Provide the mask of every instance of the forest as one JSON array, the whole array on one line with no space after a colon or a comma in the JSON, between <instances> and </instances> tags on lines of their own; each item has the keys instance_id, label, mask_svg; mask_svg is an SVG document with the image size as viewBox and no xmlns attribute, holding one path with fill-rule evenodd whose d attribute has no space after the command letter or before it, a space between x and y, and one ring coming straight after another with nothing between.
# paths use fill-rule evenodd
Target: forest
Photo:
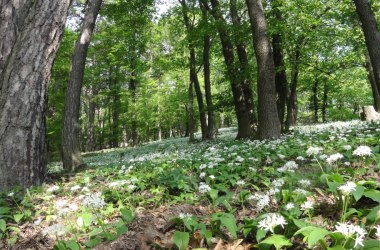
<instances>
[{"instance_id":1,"label":"forest","mask_svg":"<svg viewBox=\"0 0 380 250\"><path fill-rule=\"evenodd\" d=\"M380 244L380 2L375 0L40 0L31 1L1 1L0 24L0 249L177 249L181 250L308 249L338 250L351 249L379 250Z\"/></svg>"}]
</instances>

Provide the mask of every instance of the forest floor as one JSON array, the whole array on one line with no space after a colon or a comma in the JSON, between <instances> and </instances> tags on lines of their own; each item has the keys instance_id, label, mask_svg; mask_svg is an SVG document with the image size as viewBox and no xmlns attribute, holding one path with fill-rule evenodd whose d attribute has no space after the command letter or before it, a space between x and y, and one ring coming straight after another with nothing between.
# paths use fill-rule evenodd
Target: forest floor
<instances>
[{"instance_id":1,"label":"forest floor","mask_svg":"<svg viewBox=\"0 0 380 250\"><path fill-rule=\"evenodd\" d=\"M43 186L31 189L24 195L16 191L0 195L0 249L176 249L334 249L380 249L380 123L369 123L354 121L295 127L292 132L275 141L234 141L235 128L220 129L218 139L208 142L189 143L187 137L154 142L134 148L118 148L83 154L87 167L77 174L62 174L61 162L50 163L47 181Z\"/></svg>"}]
</instances>

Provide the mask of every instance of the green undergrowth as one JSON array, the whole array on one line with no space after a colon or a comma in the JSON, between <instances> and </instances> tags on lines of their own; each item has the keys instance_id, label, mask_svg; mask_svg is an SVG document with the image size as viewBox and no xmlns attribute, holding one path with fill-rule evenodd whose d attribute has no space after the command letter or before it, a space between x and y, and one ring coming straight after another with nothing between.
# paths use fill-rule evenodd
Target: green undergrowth
<instances>
[{"instance_id":1,"label":"green undergrowth","mask_svg":"<svg viewBox=\"0 0 380 250\"><path fill-rule=\"evenodd\" d=\"M113 241L130 230L129 225L142 209L148 211L163 206L175 206L183 204L204 208L208 212L203 214L180 213L172 218L174 225L171 236L175 246L179 249L196 248L209 249L215 247L215 240L222 239L225 244L236 242L254 249L291 249L298 247L305 249L380 249L380 173L380 123L368 123L353 121L310 126L295 127L292 132L275 141L239 141L232 139L236 131L232 129L223 129L218 139L210 142L188 143L187 138L180 138L151 143L134 148L122 148L82 154L88 167L75 175L60 174L61 162L51 163L49 167L49 177L43 186L30 189L24 196L18 190L2 195L0 201L0 237L10 245L17 244L23 237L22 227L29 223L54 239L56 249L70 249L91 248L102 242Z\"/></svg>"}]
</instances>

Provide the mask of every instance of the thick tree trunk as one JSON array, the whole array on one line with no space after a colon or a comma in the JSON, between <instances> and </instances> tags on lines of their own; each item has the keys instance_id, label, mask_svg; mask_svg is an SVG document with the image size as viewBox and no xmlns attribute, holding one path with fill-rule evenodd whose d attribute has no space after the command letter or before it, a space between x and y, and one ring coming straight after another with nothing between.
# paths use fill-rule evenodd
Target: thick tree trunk
<instances>
[{"instance_id":1,"label":"thick tree trunk","mask_svg":"<svg viewBox=\"0 0 380 250\"><path fill-rule=\"evenodd\" d=\"M244 95L241 83L239 80L239 74L238 70L235 65L234 47L227 29L227 24L222 14L220 9L220 5L218 0L211 0L212 7L209 11L217 22L217 28L221 42L224 59L227 69L233 96L235 112L237 120L238 133L236 139L243 139L252 137L252 132L250 124L250 120L249 111L246 106ZM202 0L203 5L208 7L207 2L208 1Z\"/></svg>"},{"instance_id":2,"label":"thick tree trunk","mask_svg":"<svg viewBox=\"0 0 380 250\"><path fill-rule=\"evenodd\" d=\"M277 97L277 106L279 118L281 125L282 132L285 128L285 114L287 102L287 98L289 94L288 91L288 85L287 81L286 68L284 60L282 44L282 36L281 31L278 31L273 35L272 40L273 54L275 69L275 81ZM281 8L281 1L277 0L272 0L272 6L274 17L280 22L284 21L280 8Z\"/></svg>"},{"instance_id":3,"label":"thick tree trunk","mask_svg":"<svg viewBox=\"0 0 380 250\"><path fill-rule=\"evenodd\" d=\"M368 0L354 0L355 5L356 7L356 11L362 24L363 33L364 33L365 40L369 55L373 70L374 77L376 84L378 92L380 92L380 33L378 29L375 17Z\"/></svg>"},{"instance_id":4,"label":"thick tree trunk","mask_svg":"<svg viewBox=\"0 0 380 250\"><path fill-rule=\"evenodd\" d=\"M203 37L203 57L204 79L204 84L206 101L207 109L207 120L208 118L207 127L207 139L214 139L214 130L215 126L214 121L214 109L212 100L211 89L211 81L210 58L210 51L211 45L210 36L206 31ZM208 14L206 9L200 0L199 2L202 12L202 17L203 25L208 26Z\"/></svg>"},{"instance_id":5,"label":"thick tree trunk","mask_svg":"<svg viewBox=\"0 0 380 250\"><path fill-rule=\"evenodd\" d=\"M240 72L239 76L244 96L245 104L249 114L250 123L252 131L255 131L257 127L257 120L255 112L254 105L252 87L252 83L250 79L249 72L249 68L250 68L247 54L244 43L241 40L237 39L236 46L239 63L239 72ZM236 0L230 0L230 11L233 24L236 30L240 30L244 28L241 23L240 17L239 17L238 13Z\"/></svg>"},{"instance_id":6,"label":"thick tree trunk","mask_svg":"<svg viewBox=\"0 0 380 250\"><path fill-rule=\"evenodd\" d=\"M31 1L22 0L18 1L1 1L0 6L0 110L0 190L7 190L17 185L25 189L33 185L38 185L42 183L45 177L47 160L45 119L47 86L50 78L51 69L60 41L61 35L63 31L69 4L68 0L49 0Z\"/></svg>"},{"instance_id":7,"label":"thick tree trunk","mask_svg":"<svg viewBox=\"0 0 380 250\"><path fill-rule=\"evenodd\" d=\"M363 107L362 108L362 112L360 113L361 119L361 120L366 121L373 121L380 120L380 113L379 113L375 111L373 106L365 106Z\"/></svg>"},{"instance_id":8,"label":"thick tree trunk","mask_svg":"<svg viewBox=\"0 0 380 250\"><path fill-rule=\"evenodd\" d=\"M190 80L188 91L188 108L187 112L188 122L187 127L188 125L188 131L189 141L192 142L195 140L194 133L194 124L193 105L193 97L194 99L193 92L193 82ZM191 77L190 78L191 80Z\"/></svg>"},{"instance_id":9,"label":"thick tree trunk","mask_svg":"<svg viewBox=\"0 0 380 250\"><path fill-rule=\"evenodd\" d=\"M322 121L323 123L327 123L327 114L328 100L328 96L329 88L327 83L325 81L323 91L323 98L321 110L322 112Z\"/></svg>"},{"instance_id":10,"label":"thick tree trunk","mask_svg":"<svg viewBox=\"0 0 380 250\"><path fill-rule=\"evenodd\" d=\"M318 119L319 103L318 93L319 81L316 75L313 83L312 92L312 99L313 117L313 121L314 123L318 123Z\"/></svg>"},{"instance_id":11,"label":"thick tree trunk","mask_svg":"<svg viewBox=\"0 0 380 250\"><path fill-rule=\"evenodd\" d=\"M266 20L260 0L246 0L246 2L250 19L253 38L253 42L255 51L258 68L258 80L257 84L258 102L258 139L278 139L281 135L281 126L279 120L276 102L275 72L272 49L267 34L268 29Z\"/></svg>"},{"instance_id":12,"label":"thick tree trunk","mask_svg":"<svg viewBox=\"0 0 380 250\"><path fill-rule=\"evenodd\" d=\"M285 124L285 131L289 131L290 127L295 125L297 120L297 109L298 111L297 102L297 93L298 77L299 73L298 66L299 68L300 50L300 44L296 44L295 53L294 52L294 57L291 63L292 64L291 69L291 73L290 90L289 97L287 103L287 114Z\"/></svg>"},{"instance_id":13,"label":"thick tree trunk","mask_svg":"<svg viewBox=\"0 0 380 250\"><path fill-rule=\"evenodd\" d=\"M373 99L373 105L376 111L380 112L380 95L379 90L376 85L376 81L374 75L371 63L369 57L368 59L365 66L367 70L368 74L368 80L369 80L372 91Z\"/></svg>"},{"instance_id":14,"label":"thick tree trunk","mask_svg":"<svg viewBox=\"0 0 380 250\"><path fill-rule=\"evenodd\" d=\"M203 97L198 77L197 73L196 64L196 60L195 51L192 39L193 31L193 24L191 24L188 15L188 8L185 0L179 0L182 7L182 11L183 17L187 32L188 43L190 54L189 62L190 70L190 81L194 84L197 100L199 112L199 117L201 126L202 140L207 139L207 124L204 105L203 101Z\"/></svg>"},{"instance_id":15,"label":"thick tree trunk","mask_svg":"<svg viewBox=\"0 0 380 250\"><path fill-rule=\"evenodd\" d=\"M64 123L62 133L62 160L65 171L73 172L75 169L84 164L81 157L78 139L79 124L80 98L86 60L87 52L91 37L94 29L97 16L101 6L102 0L90 0L87 7L81 32L76 42L72 59L72 68L70 73L70 77L66 91L65 100Z\"/></svg>"}]
</instances>

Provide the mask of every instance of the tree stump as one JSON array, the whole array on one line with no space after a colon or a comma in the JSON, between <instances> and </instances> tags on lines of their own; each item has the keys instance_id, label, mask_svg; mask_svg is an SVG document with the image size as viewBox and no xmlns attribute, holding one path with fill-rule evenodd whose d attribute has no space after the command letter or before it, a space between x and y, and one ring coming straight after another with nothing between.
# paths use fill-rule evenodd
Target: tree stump
<instances>
[{"instance_id":1,"label":"tree stump","mask_svg":"<svg viewBox=\"0 0 380 250\"><path fill-rule=\"evenodd\" d=\"M380 120L380 113L376 112L373 106L363 106L362 108L362 112L360 114L361 120L364 121L371 121Z\"/></svg>"}]
</instances>

